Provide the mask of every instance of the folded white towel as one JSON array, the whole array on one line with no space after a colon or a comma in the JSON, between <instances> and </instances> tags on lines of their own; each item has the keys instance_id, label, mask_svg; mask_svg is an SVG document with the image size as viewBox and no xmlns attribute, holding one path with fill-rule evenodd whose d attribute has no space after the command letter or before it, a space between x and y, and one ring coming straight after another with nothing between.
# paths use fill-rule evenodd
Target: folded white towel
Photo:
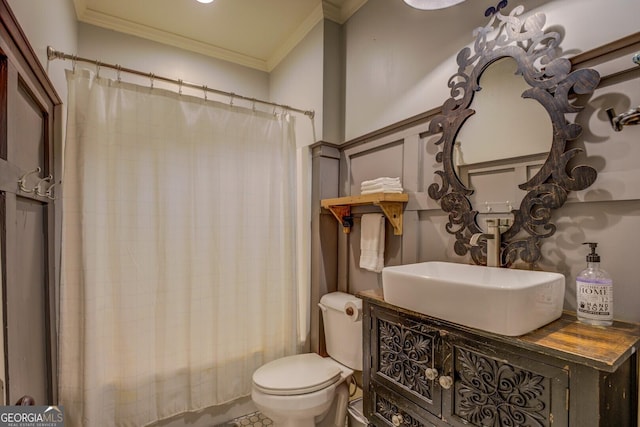
<instances>
[{"instance_id":1,"label":"folded white towel","mask_svg":"<svg viewBox=\"0 0 640 427\"><path fill-rule=\"evenodd\" d=\"M381 184L392 185L396 185L401 186L401 182L399 177L392 178L388 177L381 177L372 180L362 181L361 184L361 188L363 187Z\"/></svg>"},{"instance_id":2,"label":"folded white towel","mask_svg":"<svg viewBox=\"0 0 640 427\"><path fill-rule=\"evenodd\" d=\"M364 269L380 273L384 265L385 229L385 218L383 214L363 214L361 220L361 253L359 266Z\"/></svg>"},{"instance_id":3,"label":"folded white towel","mask_svg":"<svg viewBox=\"0 0 640 427\"><path fill-rule=\"evenodd\" d=\"M399 178L382 177L373 180L365 181L361 182L361 194L366 195L366 194L381 193L402 193L403 189Z\"/></svg>"},{"instance_id":4,"label":"folded white towel","mask_svg":"<svg viewBox=\"0 0 640 427\"><path fill-rule=\"evenodd\" d=\"M362 196L363 195L379 193L388 193L399 194L403 192L403 188L385 188L379 189L373 188L375 189L370 189L361 191Z\"/></svg>"},{"instance_id":5,"label":"folded white towel","mask_svg":"<svg viewBox=\"0 0 640 427\"><path fill-rule=\"evenodd\" d=\"M394 189L401 188L403 187L399 184L383 184L385 183L381 184L366 185L361 186L361 191L373 189L380 189L387 188Z\"/></svg>"}]
</instances>

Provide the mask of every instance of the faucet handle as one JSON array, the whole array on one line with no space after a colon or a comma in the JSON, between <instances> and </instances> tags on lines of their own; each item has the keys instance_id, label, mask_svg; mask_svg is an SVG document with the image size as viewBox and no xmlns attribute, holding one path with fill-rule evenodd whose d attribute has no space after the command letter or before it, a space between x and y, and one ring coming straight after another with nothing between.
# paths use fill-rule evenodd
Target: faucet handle
<instances>
[{"instance_id":1,"label":"faucet handle","mask_svg":"<svg viewBox=\"0 0 640 427\"><path fill-rule=\"evenodd\" d=\"M509 229L512 225L513 222L511 218L502 218L498 220L498 226L500 233L502 233Z\"/></svg>"}]
</instances>

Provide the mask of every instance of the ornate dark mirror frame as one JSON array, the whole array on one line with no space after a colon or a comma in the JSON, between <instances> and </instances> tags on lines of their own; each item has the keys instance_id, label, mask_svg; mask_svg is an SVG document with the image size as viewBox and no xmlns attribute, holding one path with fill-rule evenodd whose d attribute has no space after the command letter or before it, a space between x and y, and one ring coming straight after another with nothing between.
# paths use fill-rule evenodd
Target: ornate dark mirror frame
<instances>
[{"instance_id":1,"label":"ornate dark mirror frame","mask_svg":"<svg viewBox=\"0 0 640 427\"><path fill-rule=\"evenodd\" d=\"M552 212L564 204L570 191L584 190L596 180L597 171L588 165L568 166L570 160L583 150L579 148L567 148L567 142L576 139L582 132L582 126L567 121L565 114L578 112L583 108L575 103L575 95L590 95L598 85L601 76L594 70L586 69L571 71L571 62L565 58L558 58L561 36L556 32L543 30L546 19L545 14L537 13L522 20L523 6L518 6L507 16L495 11L487 25L476 30L477 34L473 49L466 47L457 54L458 72L449 79L451 97L443 103L442 111L430 121L429 129L432 134L442 133L441 138L434 143L443 148L436 155L436 161L443 164L443 170L436 171L442 182L431 184L428 189L429 196L440 203L441 208L448 213L447 231L455 236L454 252L461 256L469 253L476 264L486 264L486 240L479 246L470 246L471 235L483 232L475 221L479 211L473 209L468 197L473 191L462 183L456 173L453 162L454 142L465 121L476 112L470 107L476 92L480 90L479 79L486 68L498 59L511 56L517 63L517 74L521 75L530 87L522 93L522 97L537 100L547 111L553 127L553 137L549 154L542 168L528 181L518 186L526 192L519 208L512 210L513 225L501 235L500 266L510 266L519 259L533 267L541 257L541 239L552 236L557 228L550 220Z\"/></svg>"}]
</instances>

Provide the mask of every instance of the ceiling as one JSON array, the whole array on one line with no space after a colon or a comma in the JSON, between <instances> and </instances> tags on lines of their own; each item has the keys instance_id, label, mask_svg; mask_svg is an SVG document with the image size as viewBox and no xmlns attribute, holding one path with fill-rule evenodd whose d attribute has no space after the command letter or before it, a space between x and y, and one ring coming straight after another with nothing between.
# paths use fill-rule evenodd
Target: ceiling
<instances>
[{"instance_id":1,"label":"ceiling","mask_svg":"<svg viewBox=\"0 0 640 427\"><path fill-rule=\"evenodd\" d=\"M208 5L192 0L74 0L77 19L82 22L151 40L264 71L271 71L305 36L317 23L326 18L342 24L368 0L216 0Z\"/></svg>"}]
</instances>

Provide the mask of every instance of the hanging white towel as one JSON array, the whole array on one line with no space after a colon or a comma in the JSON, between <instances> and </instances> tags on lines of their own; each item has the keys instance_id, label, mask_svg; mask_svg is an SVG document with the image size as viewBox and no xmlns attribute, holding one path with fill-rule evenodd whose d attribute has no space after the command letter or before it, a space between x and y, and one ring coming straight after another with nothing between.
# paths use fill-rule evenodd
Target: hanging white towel
<instances>
[{"instance_id":1,"label":"hanging white towel","mask_svg":"<svg viewBox=\"0 0 640 427\"><path fill-rule=\"evenodd\" d=\"M381 272L384 265L385 228L385 217L381 214L363 214L361 220L361 254L359 264L361 268L371 271L377 272Z\"/></svg>"}]
</instances>

